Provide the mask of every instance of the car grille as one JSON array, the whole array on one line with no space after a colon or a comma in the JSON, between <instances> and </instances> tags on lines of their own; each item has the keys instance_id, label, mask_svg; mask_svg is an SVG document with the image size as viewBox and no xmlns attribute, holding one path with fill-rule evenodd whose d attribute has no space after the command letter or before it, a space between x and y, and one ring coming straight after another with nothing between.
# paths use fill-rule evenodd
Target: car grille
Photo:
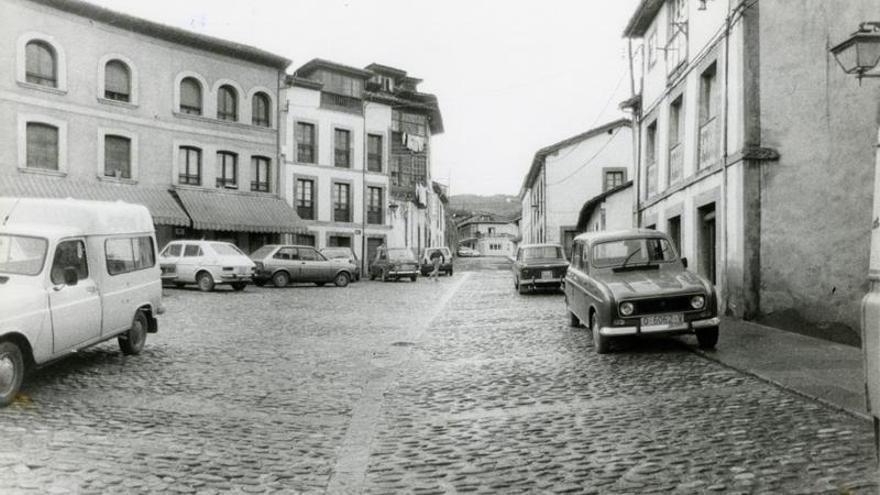
<instances>
[{"instance_id":1,"label":"car grille","mask_svg":"<svg viewBox=\"0 0 880 495\"><path fill-rule=\"evenodd\" d=\"M690 300L693 295L687 295L683 296L679 296L628 301L634 304L634 311L632 316L637 316L664 313L676 312L695 311L690 305Z\"/></svg>"}]
</instances>

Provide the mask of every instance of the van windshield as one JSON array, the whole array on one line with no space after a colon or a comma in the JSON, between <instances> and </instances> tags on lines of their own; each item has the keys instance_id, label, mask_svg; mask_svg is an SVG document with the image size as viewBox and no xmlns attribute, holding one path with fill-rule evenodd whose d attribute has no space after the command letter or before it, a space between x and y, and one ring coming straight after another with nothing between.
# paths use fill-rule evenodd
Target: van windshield
<instances>
[{"instance_id":1,"label":"van windshield","mask_svg":"<svg viewBox=\"0 0 880 495\"><path fill-rule=\"evenodd\" d=\"M238 248L233 245L224 243L211 243L211 247L217 254L222 256L233 255L245 255Z\"/></svg>"},{"instance_id":2,"label":"van windshield","mask_svg":"<svg viewBox=\"0 0 880 495\"><path fill-rule=\"evenodd\" d=\"M0 234L0 273L6 273L31 276L39 274L42 270L46 255L48 244L47 240L42 238L4 234Z\"/></svg>"}]
</instances>

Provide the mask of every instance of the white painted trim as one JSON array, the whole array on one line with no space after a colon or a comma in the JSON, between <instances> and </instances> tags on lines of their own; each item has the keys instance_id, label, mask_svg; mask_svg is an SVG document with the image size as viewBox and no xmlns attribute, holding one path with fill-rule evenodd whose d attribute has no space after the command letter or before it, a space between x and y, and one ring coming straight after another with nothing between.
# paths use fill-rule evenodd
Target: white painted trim
<instances>
[{"instance_id":1,"label":"white painted trim","mask_svg":"<svg viewBox=\"0 0 880 495\"><path fill-rule=\"evenodd\" d=\"M205 115L203 112L203 116L207 116L221 122L233 122L250 124L250 122L242 120L245 114L250 117L250 101L242 101L247 93L243 89L238 83L230 79L223 78L217 80L214 84L211 91L214 109L211 114ZM219 94L219 88L224 85L228 85L234 88L236 92L237 104L237 113L235 121L220 120L218 117L217 99Z\"/></svg>"},{"instance_id":2,"label":"white painted trim","mask_svg":"<svg viewBox=\"0 0 880 495\"><path fill-rule=\"evenodd\" d=\"M251 88L246 97L247 118L244 122L253 126L253 97L258 92L264 93L269 99L269 128L274 129L276 128L276 100L271 90L263 86L258 86ZM244 101L240 109L240 116L245 112L242 111L245 107Z\"/></svg>"},{"instance_id":3,"label":"white painted trim","mask_svg":"<svg viewBox=\"0 0 880 495\"><path fill-rule=\"evenodd\" d=\"M58 173L63 174L67 174L68 170L67 155L67 132L68 126L66 121L57 119L42 115L34 114L18 114L17 125L18 129L17 136L17 144L18 154L17 165L19 170L32 171L42 171L42 169L28 169L27 164L27 123L40 123L55 126L58 130Z\"/></svg>"},{"instance_id":4,"label":"white painted trim","mask_svg":"<svg viewBox=\"0 0 880 495\"><path fill-rule=\"evenodd\" d=\"M138 135L128 131L116 128L99 127L97 130L98 141L97 142L97 177L103 180L114 180L114 178L105 175L105 137L108 135L116 135L130 139L130 161L131 181L137 181L139 178L139 156Z\"/></svg>"},{"instance_id":5,"label":"white painted trim","mask_svg":"<svg viewBox=\"0 0 880 495\"><path fill-rule=\"evenodd\" d=\"M26 82L26 45L32 41L41 41L51 46L55 52L56 58L56 74L57 86L53 89L64 92L67 91L67 61L65 52L61 45L50 35L34 31L29 31L20 35L16 44L16 80L28 87L36 86L41 89L41 86Z\"/></svg>"},{"instance_id":6,"label":"white painted trim","mask_svg":"<svg viewBox=\"0 0 880 495\"><path fill-rule=\"evenodd\" d=\"M130 102L119 102L115 100L107 100L119 104L136 106L139 102L139 80L137 67L130 58L118 53L111 53L103 56L99 61L97 69L97 86L98 90L97 97L101 100L106 100L105 95L105 66L111 61L118 60L126 64L129 71L130 83Z\"/></svg>"},{"instance_id":7,"label":"white painted trim","mask_svg":"<svg viewBox=\"0 0 880 495\"><path fill-rule=\"evenodd\" d=\"M172 112L180 112L180 84L184 78L191 77L197 80L201 84L202 96L202 118L215 113L216 102L212 102L210 87L206 80L201 74L191 71L182 71L175 76L173 88L174 93L173 106Z\"/></svg>"}]
</instances>

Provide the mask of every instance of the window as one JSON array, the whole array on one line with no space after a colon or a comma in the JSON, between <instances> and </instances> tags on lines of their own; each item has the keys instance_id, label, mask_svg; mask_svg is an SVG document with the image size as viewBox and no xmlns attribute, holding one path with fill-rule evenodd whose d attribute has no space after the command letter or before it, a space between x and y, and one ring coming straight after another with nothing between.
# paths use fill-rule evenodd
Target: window
<instances>
[{"instance_id":1,"label":"window","mask_svg":"<svg viewBox=\"0 0 880 495\"><path fill-rule=\"evenodd\" d=\"M719 157L720 145L717 118L719 101L716 63L712 63L702 74L700 80L699 136L699 153L698 168L704 168L714 165Z\"/></svg>"},{"instance_id":2,"label":"window","mask_svg":"<svg viewBox=\"0 0 880 495\"><path fill-rule=\"evenodd\" d=\"M235 89L228 85L223 85L218 89L217 110L217 118L221 120L232 121L238 121L237 100L237 94Z\"/></svg>"},{"instance_id":3,"label":"window","mask_svg":"<svg viewBox=\"0 0 880 495\"><path fill-rule=\"evenodd\" d=\"M347 130L339 129L335 129L334 136L334 164L336 167L349 168L351 167L351 149L350 132Z\"/></svg>"},{"instance_id":4,"label":"window","mask_svg":"<svg viewBox=\"0 0 880 495\"><path fill-rule=\"evenodd\" d=\"M270 118L270 99L265 93L259 92L252 97L252 122L254 126L271 127Z\"/></svg>"},{"instance_id":5,"label":"window","mask_svg":"<svg viewBox=\"0 0 880 495\"><path fill-rule=\"evenodd\" d=\"M180 257L181 255L183 245L179 244L171 244L166 247L163 251L162 256L169 257Z\"/></svg>"},{"instance_id":6,"label":"window","mask_svg":"<svg viewBox=\"0 0 880 495\"><path fill-rule=\"evenodd\" d=\"M374 172L382 172L383 152L383 137L380 135L368 135L368 162L367 166L369 171Z\"/></svg>"},{"instance_id":7,"label":"window","mask_svg":"<svg viewBox=\"0 0 880 495\"><path fill-rule=\"evenodd\" d=\"M217 170L216 187L221 188L238 189L237 178L237 154L222 151L217 153Z\"/></svg>"},{"instance_id":8,"label":"window","mask_svg":"<svg viewBox=\"0 0 880 495\"><path fill-rule=\"evenodd\" d=\"M604 178L604 191L610 190L620 186L625 182L625 171L606 171Z\"/></svg>"},{"instance_id":9,"label":"window","mask_svg":"<svg viewBox=\"0 0 880 495\"><path fill-rule=\"evenodd\" d=\"M332 235L328 237L328 247L346 247L351 248L352 240L350 236Z\"/></svg>"},{"instance_id":10,"label":"window","mask_svg":"<svg viewBox=\"0 0 880 495\"><path fill-rule=\"evenodd\" d=\"M424 115L402 112L397 110L392 110L392 131L397 132L420 136L427 136L427 117Z\"/></svg>"},{"instance_id":11,"label":"window","mask_svg":"<svg viewBox=\"0 0 880 495\"><path fill-rule=\"evenodd\" d=\"M201 185L201 150L193 147L181 147L179 150L179 160L178 164L179 170L179 184L190 185Z\"/></svg>"},{"instance_id":12,"label":"window","mask_svg":"<svg viewBox=\"0 0 880 495\"><path fill-rule=\"evenodd\" d=\"M57 59L55 51L48 43L41 41L32 41L26 44L25 55L26 62L25 71L25 78L26 82L43 86L58 88L57 71Z\"/></svg>"},{"instance_id":13,"label":"window","mask_svg":"<svg viewBox=\"0 0 880 495\"><path fill-rule=\"evenodd\" d=\"M200 82L196 79L192 77L185 77L180 84L180 111L185 114L202 115L202 90Z\"/></svg>"},{"instance_id":14,"label":"window","mask_svg":"<svg viewBox=\"0 0 880 495\"><path fill-rule=\"evenodd\" d=\"M668 184L673 184L682 178L683 172L683 160L684 156L682 139L684 134L683 101L683 96L679 96L670 106L669 125L669 161Z\"/></svg>"},{"instance_id":15,"label":"window","mask_svg":"<svg viewBox=\"0 0 880 495\"><path fill-rule=\"evenodd\" d=\"M647 53L648 67L651 68L656 64L657 60L657 56L658 46L657 47L658 36L655 28L648 36L646 47Z\"/></svg>"},{"instance_id":16,"label":"window","mask_svg":"<svg viewBox=\"0 0 880 495\"><path fill-rule=\"evenodd\" d=\"M270 158L255 156L251 158L254 179L251 183L251 191L264 192L270 192Z\"/></svg>"},{"instance_id":17,"label":"window","mask_svg":"<svg viewBox=\"0 0 880 495\"><path fill-rule=\"evenodd\" d=\"M296 127L297 157L297 161L303 163L315 163L315 126L309 123L297 122Z\"/></svg>"},{"instance_id":18,"label":"window","mask_svg":"<svg viewBox=\"0 0 880 495\"><path fill-rule=\"evenodd\" d=\"M110 275L116 275L149 268L155 266L155 257L153 240L148 235L134 238L109 239L105 241L105 253L107 270Z\"/></svg>"},{"instance_id":19,"label":"window","mask_svg":"<svg viewBox=\"0 0 880 495\"><path fill-rule=\"evenodd\" d=\"M297 214L302 219L311 220L315 220L314 197L314 181L310 179L297 179L296 183L295 198Z\"/></svg>"},{"instance_id":20,"label":"window","mask_svg":"<svg viewBox=\"0 0 880 495\"><path fill-rule=\"evenodd\" d=\"M351 222L350 194L350 185L343 183L334 183L333 188L334 221L339 222Z\"/></svg>"},{"instance_id":21,"label":"window","mask_svg":"<svg viewBox=\"0 0 880 495\"><path fill-rule=\"evenodd\" d=\"M717 263L716 220L716 214L715 203L710 204L699 208L697 213L698 219L698 267L699 273L705 277L715 285L717 282L717 273L716 269Z\"/></svg>"},{"instance_id":22,"label":"window","mask_svg":"<svg viewBox=\"0 0 880 495\"><path fill-rule=\"evenodd\" d=\"M0 272L7 274L13 274L31 276L37 275L42 271L46 257L48 245L48 241L42 238L7 234L0 234Z\"/></svg>"},{"instance_id":23,"label":"window","mask_svg":"<svg viewBox=\"0 0 880 495\"><path fill-rule=\"evenodd\" d=\"M367 223L372 224L383 224L383 191L381 187L368 187L368 200Z\"/></svg>"},{"instance_id":24,"label":"window","mask_svg":"<svg viewBox=\"0 0 880 495\"><path fill-rule=\"evenodd\" d=\"M61 241L57 246L50 275L52 283L56 285L64 284L65 280L64 273L67 269L72 269L76 270L79 281L89 278L89 273L85 245L82 240Z\"/></svg>"},{"instance_id":25,"label":"window","mask_svg":"<svg viewBox=\"0 0 880 495\"><path fill-rule=\"evenodd\" d=\"M298 260L299 258L298 250L296 248L286 247L282 247L273 255L273 259L290 260Z\"/></svg>"},{"instance_id":26,"label":"window","mask_svg":"<svg viewBox=\"0 0 880 495\"><path fill-rule=\"evenodd\" d=\"M681 255L681 216L680 215L668 219L667 224L667 231L677 252Z\"/></svg>"},{"instance_id":27,"label":"window","mask_svg":"<svg viewBox=\"0 0 880 495\"><path fill-rule=\"evenodd\" d=\"M646 150L646 192L647 196L651 196L657 192L657 165L656 161L657 141L657 124L655 120L647 127Z\"/></svg>"},{"instance_id":28,"label":"window","mask_svg":"<svg viewBox=\"0 0 880 495\"><path fill-rule=\"evenodd\" d=\"M107 99L126 102L129 102L131 98L131 77L129 68L125 63L119 60L112 60L105 65L105 73L104 96Z\"/></svg>"},{"instance_id":29,"label":"window","mask_svg":"<svg viewBox=\"0 0 880 495\"><path fill-rule=\"evenodd\" d=\"M197 245L187 244L184 249L183 257L197 257L203 255L201 248Z\"/></svg>"},{"instance_id":30,"label":"window","mask_svg":"<svg viewBox=\"0 0 880 495\"><path fill-rule=\"evenodd\" d=\"M51 170L59 170L59 132L58 128L47 124L39 123L27 123L26 130L26 153L27 159L26 164L27 168Z\"/></svg>"},{"instance_id":31,"label":"window","mask_svg":"<svg viewBox=\"0 0 880 495\"><path fill-rule=\"evenodd\" d=\"M363 113L363 104L361 100L355 97L323 92L321 92L320 107L352 113L359 114Z\"/></svg>"},{"instance_id":32,"label":"window","mask_svg":"<svg viewBox=\"0 0 880 495\"><path fill-rule=\"evenodd\" d=\"M115 135L105 135L104 140L104 176L111 177L128 179L132 179L131 166L131 140L126 137Z\"/></svg>"},{"instance_id":33,"label":"window","mask_svg":"<svg viewBox=\"0 0 880 495\"><path fill-rule=\"evenodd\" d=\"M296 234L294 238L294 243L300 245L311 246L315 247L316 241L314 234Z\"/></svg>"}]
</instances>

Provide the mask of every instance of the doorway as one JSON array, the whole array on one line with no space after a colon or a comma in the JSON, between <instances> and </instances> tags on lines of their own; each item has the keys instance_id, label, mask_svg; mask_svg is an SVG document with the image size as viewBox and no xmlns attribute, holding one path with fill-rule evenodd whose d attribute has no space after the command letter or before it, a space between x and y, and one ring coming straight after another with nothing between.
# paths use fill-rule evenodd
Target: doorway
<instances>
[{"instance_id":1,"label":"doorway","mask_svg":"<svg viewBox=\"0 0 880 495\"><path fill-rule=\"evenodd\" d=\"M715 203L711 203L698 209L698 244L699 266L700 274L712 282L713 286L717 284L717 275L716 271L717 261L716 218L716 212Z\"/></svg>"}]
</instances>

